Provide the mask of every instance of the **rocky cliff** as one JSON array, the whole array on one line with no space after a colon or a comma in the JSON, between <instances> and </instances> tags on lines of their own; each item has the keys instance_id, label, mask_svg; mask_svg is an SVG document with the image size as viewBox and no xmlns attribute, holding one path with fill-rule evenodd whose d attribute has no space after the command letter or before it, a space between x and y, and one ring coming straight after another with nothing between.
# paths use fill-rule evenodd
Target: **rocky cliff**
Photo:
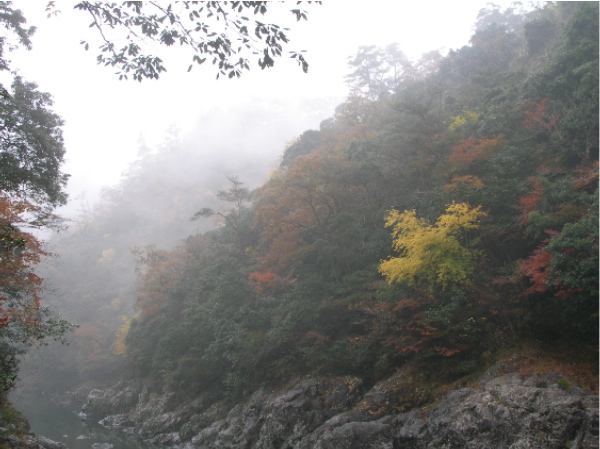
<instances>
[{"instance_id":1,"label":"rocky cliff","mask_svg":"<svg viewBox=\"0 0 600 449\"><path fill-rule=\"evenodd\" d=\"M228 410L222 405L207 405L202 398L178 401L172 393L149 393L145 387L120 384L109 390L92 390L82 410L88 418L98 420L107 427L117 427L128 433L133 433L170 448L190 449L241 448L271 449L276 448L321 449L359 448L364 449L443 448L598 448L598 395L580 388L562 374L524 375L513 373L504 374L496 367L466 386L454 389L442 395L415 386L399 373L367 390L358 378L314 378L301 380L286 388L276 391L259 390L244 402Z\"/></svg>"}]
</instances>

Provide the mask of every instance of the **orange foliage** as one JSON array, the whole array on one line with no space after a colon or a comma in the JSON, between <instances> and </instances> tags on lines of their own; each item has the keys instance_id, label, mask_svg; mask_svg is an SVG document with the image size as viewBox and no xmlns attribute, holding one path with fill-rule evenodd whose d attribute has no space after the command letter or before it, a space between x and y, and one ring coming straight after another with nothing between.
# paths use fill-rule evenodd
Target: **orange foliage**
<instances>
[{"instance_id":1,"label":"orange foliage","mask_svg":"<svg viewBox=\"0 0 600 449\"><path fill-rule=\"evenodd\" d=\"M270 180L260 191L256 210L256 214L259 224L264 226L264 238L270 244L261 263L265 268L280 272L302 253L302 242L306 235L310 241L327 234L327 225L334 216L343 210L353 206L361 197L362 186L349 184L348 180L355 179L352 175L353 167L344 156L340 156L312 153L297 159L289 169L278 177Z\"/></svg>"},{"instance_id":2,"label":"orange foliage","mask_svg":"<svg viewBox=\"0 0 600 449\"><path fill-rule=\"evenodd\" d=\"M460 352L460 350L458 349L451 349L449 348L436 346L434 349L438 354L443 356L446 357L450 357Z\"/></svg>"},{"instance_id":3,"label":"orange foliage","mask_svg":"<svg viewBox=\"0 0 600 449\"><path fill-rule=\"evenodd\" d=\"M523 122L523 126L526 128L540 130L550 130L556 126L559 121L560 117L558 114L551 114L548 110L548 99L544 98L539 104L532 101L526 102L523 108L526 118Z\"/></svg>"},{"instance_id":4,"label":"orange foliage","mask_svg":"<svg viewBox=\"0 0 600 449\"><path fill-rule=\"evenodd\" d=\"M476 138L472 137L463 140L457 145L452 148L452 153L449 157L450 160L454 162L463 162L470 163L479 160L484 160L491 156L491 155L496 148L504 144L504 135L500 135L495 138L490 139L482 138Z\"/></svg>"},{"instance_id":5,"label":"orange foliage","mask_svg":"<svg viewBox=\"0 0 600 449\"><path fill-rule=\"evenodd\" d=\"M421 348L416 346L398 346L396 349L397 353L401 355L404 355L412 353L419 353L421 350Z\"/></svg>"},{"instance_id":6,"label":"orange foliage","mask_svg":"<svg viewBox=\"0 0 600 449\"><path fill-rule=\"evenodd\" d=\"M521 214L519 216L519 223L522 225L526 225L529 221L528 215L536 210L537 210L539 202L543 197L544 189L538 182L537 178L531 178L531 182L533 189L528 195L520 198L519 201Z\"/></svg>"},{"instance_id":7,"label":"orange foliage","mask_svg":"<svg viewBox=\"0 0 600 449\"><path fill-rule=\"evenodd\" d=\"M38 207L22 200L14 200L6 196L0 196L0 325L6 327L14 323L25 328L34 339L43 325L40 310L42 287L42 279L33 272L35 266L40 262L42 257L50 255L42 247L41 243L32 234L21 231L18 227L27 224L26 215L40 211Z\"/></svg>"},{"instance_id":8,"label":"orange foliage","mask_svg":"<svg viewBox=\"0 0 600 449\"><path fill-rule=\"evenodd\" d=\"M524 260L520 260L518 265L517 272L528 277L531 283L531 284L523 293L523 295L527 295L535 293L542 293L548 290L547 282L549 278L550 274L548 270L552 260L552 254L543 250L549 239L547 239L535 250L531 256ZM548 234L557 235L558 233L554 231L546 231Z\"/></svg>"},{"instance_id":9,"label":"orange foliage","mask_svg":"<svg viewBox=\"0 0 600 449\"><path fill-rule=\"evenodd\" d=\"M92 348L97 349L102 346L101 339L101 330L96 326L87 326L83 325L78 328L74 331L75 336L79 339L84 340L86 345L90 349Z\"/></svg>"},{"instance_id":10,"label":"orange foliage","mask_svg":"<svg viewBox=\"0 0 600 449\"><path fill-rule=\"evenodd\" d=\"M135 307L141 311L141 316L146 318L155 314L168 305L167 301L172 291L185 273L185 267L195 261L194 244L190 244L170 251L161 250L151 247L142 250L138 249L134 251L138 257L138 265L144 265L146 269L138 278L137 298ZM200 246L204 242L200 238L198 242Z\"/></svg>"},{"instance_id":11,"label":"orange foliage","mask_svg":"<svg viewBox=\"0 0 600 449\"><path fill-rule=\"evenodd\" d=\"M271 271L261 272L255 271L249 275L249 281L259 295L266 297L271 295L281 283L281 278L277 275Z\"/></svg>"}]
</instances>

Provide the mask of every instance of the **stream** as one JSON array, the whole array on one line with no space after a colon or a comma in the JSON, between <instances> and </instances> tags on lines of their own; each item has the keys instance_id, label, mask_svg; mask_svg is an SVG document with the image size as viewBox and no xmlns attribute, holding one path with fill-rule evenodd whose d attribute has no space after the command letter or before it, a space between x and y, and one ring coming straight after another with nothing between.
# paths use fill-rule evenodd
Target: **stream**
<instances>
[{"instance_id":1,"label":"stream","mask_svg":"<svg viewBox=\"0 0 600 449\"><path fill-rule=\"evenodd\" d=\"M133 436L127 435L119 430L107 429L94 422L84 421L69 407L52 402L48 397L41 395L36 396L23 394L11 395L11 400L17 409L25 415L30 423L32 432L39 436L45 437L51 440L63 443L70 449L112 448L117 449L154 449L158 446L151 445Z\"/></svg>"}]
</instances>

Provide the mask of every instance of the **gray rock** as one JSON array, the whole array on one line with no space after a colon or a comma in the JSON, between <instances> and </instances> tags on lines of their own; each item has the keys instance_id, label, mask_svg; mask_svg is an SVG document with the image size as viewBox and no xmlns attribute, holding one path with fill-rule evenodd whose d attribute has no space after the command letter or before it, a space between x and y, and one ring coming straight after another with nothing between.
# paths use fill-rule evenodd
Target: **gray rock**
<instances>
[{"instance_id":1,"label":"gray rock","mask_svg":"<svg viewBox=\"0 0 600 449\"><path fill-rule=\"evenodd\" d=\"M126 428L132 426L133 422L125 415L121 414L111 415L104 418L98 422L101 426L108 428Z\"/></svg>"},{"instance_id":2,"label":"gray rock","mask_svg":"<svg viewBox=\"0 0 600 449\"><path fill-rule=\"evenodd\" d=\"M123 383L119 383L112 388L107 390L94 389L90 391L84 404L81 413L89 418L98 419L108 416L106 415L123 413L131 409L137 405L139 398L141 387L135 384Z\"/></svg>"},{"instance_id":3,"label":"gray rock","mask_svg":"<svg viewBox=\"0 0 600 449\"><path fill-rule=\"evenodd\" d=\"M68 449L65 445L61 443L53 441L44 437L31 435L26 438L24 442L13 440L11 445L9 447L29 449Z\"/></svg>"},{"instance_id":4,"label":"gray rock","mask_svg":"<svg viewBox=\"0 0 600 449\"><path fill-rule=\"evenodd\" d=\"M115 446L109 443L95 443L91 445L91 448L94 449L111 449Z\"/></svg>"},{"instance_id":5,"label":"gray rock","mask_svg":"<svg viewBox=\"0 0 600 449\"><path fill-rule=\"evenodd\" d=\"M487 380L480 389L465 389L449 392L443 401L427 411L419 410L399 415L395 419L395 435L398 448L512 448L598 448L598 397L590 393L577 388L563 389L550 382L547 387L535 386L551 379L547 376L534 376L526 379L516 373Z\"/></svg>"},{"instance_id":6,"label":"gray rock","mask_svg":"<svg viewBox=\"0 0 600 449\"><path fill-rule=\"evenodd\" d=\"M188 449L423 449L440 448L451 449L598 448L598 396L577 387L574 383L562 381L563 375L553 374L524 377L515 373L503 375L494 368L480 378L478 386L450 391L434 405L424 405L428 396L406 386L399 377L387 379L364 393L360 379L350 377L305 379L277 392L257 391L245 402L227 411L220 404L205 407L201 397L178 405L172 399L172 393L138 393L136 402L127 412L127 431L151 438L153 442ZM88 410L105 410L109 395L119 396L119 390L102 392L95 392L87 398ZM107 422L124 422L122 414L115 414ZM121 398L130 397L130 393L124 393Z\"/></svg>"}]
</instances>

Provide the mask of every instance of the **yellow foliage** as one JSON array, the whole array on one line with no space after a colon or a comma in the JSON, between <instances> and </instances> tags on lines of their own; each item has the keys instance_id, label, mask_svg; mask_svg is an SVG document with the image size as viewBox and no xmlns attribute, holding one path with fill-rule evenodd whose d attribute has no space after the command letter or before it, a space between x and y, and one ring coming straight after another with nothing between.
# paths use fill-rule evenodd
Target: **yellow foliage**
<instances>
[{"instance_id":1,"label":"yellow foliage","mask_svg":"<svg viewBox=\"0 0 600 449\"><path fill-rule=\"evenodd\" d=\"M102 255L101 256L97 261L97 263L101 265L110 264L114 258L114 257L116 253L114 249L113 248L109 248L109 249L102 251Z\"/></svg>"},{"instance_id":2,"label":"yellow foliage","mask_svg":"<svg viewBox=\"0 0 600 449\"><path fill-rule=\"evenodd\" d=\"M444 188L447 191L453 190L458 188L459 184L460 184L474 188L479 188L484 187L484 184L479 177L471 175L467 175L465 176L456 176L452 178L452 183L446 185Z\"/></svg>"},{"instance_id":3,"label":"yellow foliage","mask_svg":"<svg viewBox=\"0 0 600 449\"><path fill-rule=\"evenodd\" d=\"M131 326L131 319L126 316L121 317L122 324L116 335L116 344L112 352L116 355L124 355L126 352L126 346L125 342L126 338Z\"/></svg>"},{"instance_id":4,"label":"yellow foliage","mask_svg":"<svg viewBox=\"0 0 600 449\"><path fill-rule=\"evenodd\" d=\"M474 268L474 261L477 251L465 247L462 243L465 239L467 230L478 228L478 219L486 214L479 207L473 208L465 203L447 205L446 212L440 216L435 225L429 225L427 221L417 218L415 210L401 212L396 210L388 211L384 226L392 228L393 249L400 253L400 257L390 257L386 260L382 260L378 270L384 275L389 283L406 281L412 285L423 281L431 288L438 284L444 289L451 284L464 282Z\"/></svg>"},{"instance_id":5,"label":"yellow foliage","mask_svg":"<svg viewBox=\"0 0 600 449\"><path fill-rule=\"evenodd\" d=\"M476 112L467 110L461 115L453 117L453 122L449 125L448 130L452 131L466 124L466 123L475 121L478 119L478 115Z\"/></svg>"},{"instance_id":6,"label":"yellow foliage","mask_svg":"<svg viewBox=\"0 0 600 449\"><path fill-rule=\"evenodd\" d=\"M122 301L120 297L116 297L110 302L108 307L113 310L115 310L119 309L122 305Z\"/></svg>"}]
</instances>

